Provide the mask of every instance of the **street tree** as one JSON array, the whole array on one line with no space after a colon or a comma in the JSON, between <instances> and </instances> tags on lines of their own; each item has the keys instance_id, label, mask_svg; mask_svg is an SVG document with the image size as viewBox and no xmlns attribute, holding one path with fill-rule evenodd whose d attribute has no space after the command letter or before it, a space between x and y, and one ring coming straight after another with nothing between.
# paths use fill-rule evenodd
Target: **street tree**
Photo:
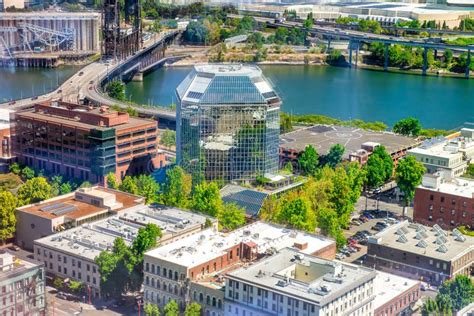
<instances>
[{"instance_id":1,"label":"street tree","mask_svg":"<svg viewBox=\"0 0 474 316\"><path fill-rule=\"evenodd\" d=\"M372 188L378 187L391 178L393 173L393 161L391 157L387 152L384 146L377 146L374 150L368 159L366 166L367 178L367 185Z\"/></svg>"},{"instance_id":2,"label":"street tree","mask_svg":"<svg viewBox=\"0 0 474 316\"><path fill-rule=\"evenodd\" d=\"M195 187L192 199L192 209L209 215L215 217L217 217L221 212L223 208L223 202L220 195L219 188L216 182L202 182Z\"/></svg>"},{"instance_id":3,"label":"street tree","mask_svg":"<svg viewBox=\"0 0 474 316\"><path fill-rule=\"evenodd\" d=\"M457 275L454 279L445 281L439 289L439 293L436 298L438 305L439 309L445 310L444 306L449 304L453 310L458 311L469 304L474 302L474 285L473 281L469 276L461 275ZM443 299L438 298L438 296L444 296Z\"/></svg>"},{"instance_id":4,"label":"street tree","mask_svg":"<svg viewBox=\"0 0 474 316\"><path fill-rule=\"evenodd\" d=\"M71 280L69 282L69 286L68 286L71 291L75 293L80 293L83 287L83 283L79 281Z\"/></svg>"},{"instance_id":5,"label":"street tree","mask_svg":"<svg viewBox=\"0 0 474 316\"><path fill-rule=\"evenodd\" d=\"M419 135L421 131L421 124L419 120L415 118L411 117L400 120L393 125L393 132L406 136L413 136L415 137Z\"/></svg>"},{"instance_id":6,"label":"street tree","mask_svg":"<svg viewBox=\"0 0 474 316\"><path fill-rule=\"evenodd\" d=\"M117 182L115 173L114 172L110 172L106 175L106 179L107 187L113 189L118 189L119 186Z\"/></svg>"},{"instance_id":7,"label":"street tree","mask_svg":"<svg viewBox=\"0 0 474 316\"><path fill-rule=\"evenodd\" d=\"M9 191L1 191L0 194L0 242L3 242L8 239L13 237L15 232L16 225L16 221L15 210L18 205L18 201L16 197Z\"/></svg>"},{"instance_id":8,"label":"street tree","mask_svg":"<svg viewBox=\"0 0 474 316\"><path fill-rule=\"evenodd\" d=\"M318 226L320 229L322 234L329 236L335 239L337 247L339 248L345 245L346 241L342 231L337 212L333 209L329 208L323 208L319 211L318 218Z\"/></svg>"},{"instance_id":9,"label":"street tree","mask_svg":"<svg viewBox=\"0 0 474 316\"><path fill-rule=\"evenodd\" d=\"M70 182L65 182L60 185L59 190L60 194L63 195L71 192L72 191L72 187Z\"/></svg>"},{"instance_id":10,"label":"street tree","mask_svg":"<svg viewBox=\"0 0 474 316\"><path fill-rule=\"evenodd\" d=\"M233 203L225 204L222 210L218 215L218 221L221 226L225 229L230 231L235 229L245 224L245 210Z\"/></svg>"},{"instance_id":11,"label":"street tree","mask_svg":"<svg viewBox=\"0 0 474 316\"><path fill-rule=\"evenodd\" d=\"M309 145L307 145L304 150L300 155L298 159L299 166L303 173L307 175L309 175L314 174L318 167L318 160L319 158L317 153L313 146Z\"/></svg>"},{"instance_id":12,"label":"street tree","mask_svg":"<svg viewBox=\"0 0 474 316\"><path fill-rule=\"evenodd\" d=\"M138 188L136 183L132 177L130 176L125 176L120 185L119 186L119 190L133 194L138 194Z\"/></svg>"},{"instance_id":13,"label":"street tree","mask_svg":"<svg viewBox=\"0 0 474 316\"><path fill-rule=\"evenodd\" d=\"M159 307L155 304L147 303L144 307L144 312L146 316L159 316L161 315Z\"/></svg>"},{"instance_id":14,"label":"street tree","mask_svg":"<svg viewBox=\"0 0 474 316\"><path fill-rule=\"evenodd\" d=\"M17 194L19 205L25 205L33 203L39 202L52 197L52 188L45 178L41 177L36 177L26 181L18 190Z\"/></svg>"},{"instance_id":15,"label":"street tree","mask_svg":"<svg viewBox=\"0 0 474 316\"><path fill-rule=\"evenodd\" d=\"M180 166L176 166L166 171L166 181L163 187L162 195L161 193L160 197L160 201L164 204L169 206L173 206L183 208L187 208L189 205L192 186L192 180L191 176L184 171Z\"/></svg>"},{"instance_id":16,"label":"street tree","mask_svg":"<svg viewBox=\"0 0 474 316\"><path fill-rule=\"evenodd\" d=\"M176 301L174 300L170 300L164 307L164 315L167 316L179 316L179 307Z\"/></svg>"},{"instance_id":17,"label":"street tree","mask_svg":"<svg viewBox=\"0 0 474 316\"><path fill-rule=\"evenodd\" d=\"M404 199L407 206L413 200L415 192L416 187L422 183L423 174L427 171L423 164L419 162L412 156L408 156L403 159L399 161L396 171L396 180L397 184L400 189L404 194Z\"/></svg>"},{"instance_id":18,"label":"street tree","mask_svg":"<svg viewBox=\"0 0 474 316\"><path fill-rule=\"evenodd\" d=\"M192 302L191 304L187 305L184 314L184 316L200 316L201 314L201 305L196 302Z\"/></svg>"},{"instance_id":19,"label":"street tree","mask_svg":"<svg viewBox=\"0 0 474 316\"><path fill-rule=\"evenodd\" d=\"M145 197L146 203L147 204L153 203L157 201L157 196L159 188L159 185L151 175L139 175L139 176L135 178L135 180L137 188L137 194L141 196Z\"/></svg>"}]
</instances>

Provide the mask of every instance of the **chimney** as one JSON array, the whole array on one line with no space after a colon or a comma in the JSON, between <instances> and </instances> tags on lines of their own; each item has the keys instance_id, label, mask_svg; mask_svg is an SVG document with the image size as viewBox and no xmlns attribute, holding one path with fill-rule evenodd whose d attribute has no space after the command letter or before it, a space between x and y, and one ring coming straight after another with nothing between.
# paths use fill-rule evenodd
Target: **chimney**
<instances>
[{"instance_id":1,"label":"chimney","mask_svg":"<svg viewBox=\"0 0 474 316\"><path fill-rule=\"evenodd\" d=\"M306 242L302 243L298 242L295 242L293 246L298 249L300 250L304 250L307 249L308 245L308 243Z\"/></svg>"}]
</instances>

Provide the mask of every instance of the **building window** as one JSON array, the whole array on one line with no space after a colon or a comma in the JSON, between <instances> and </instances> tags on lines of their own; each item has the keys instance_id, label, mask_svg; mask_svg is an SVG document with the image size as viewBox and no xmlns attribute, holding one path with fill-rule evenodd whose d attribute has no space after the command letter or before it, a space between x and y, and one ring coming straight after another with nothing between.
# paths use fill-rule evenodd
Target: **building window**
<instances>
[{"instance_id":1,"label":"building window","mask_svg":"<svg viewBox=\"0 0 474 316\"><path fill-rule=\"evenodd\" d=\"M430 198L430 200L433 201L434 197L431 193Z\"/></svg>"}]
</instances>

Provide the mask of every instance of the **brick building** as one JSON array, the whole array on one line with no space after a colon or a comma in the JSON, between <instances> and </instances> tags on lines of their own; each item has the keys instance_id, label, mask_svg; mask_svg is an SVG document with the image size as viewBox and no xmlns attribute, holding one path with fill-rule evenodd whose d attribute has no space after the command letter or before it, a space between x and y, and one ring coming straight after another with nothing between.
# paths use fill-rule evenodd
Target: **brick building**
<instances>
[{"instance_id":1,"label":"brick building","mask_svg":"<svg viewBox=\"0 0 474 316\"><path fill-rule=\"evenodd\" d=\"M450 279L459 274L471 275L474 263L474 237L465 236L455 229L451 232L442 230L438 225L430 227L403 221L384 230L369 238L367 257L364 264L382 271L438 285L444 281Z\"/></svg>"},{"instance_id":2,"label":"brick building","mask_svg":"<svg viewBox=\"0 0 474 316\"><path fill-rule=\"evenodd\" d=\"M132 117L127 113L113 111L104 106L96 108L58 101L48 101L41 103L35 104L34 108L15 113L12 118L13 150L21 164L27 165L37 170L43 170L48 173L61 174L66 177L89 181L93 183L104 183L105 176L110 172L115 173L118 180L122 179L126 175L131 175L145 173L155 167L159 167L163 162L157 154L157 122L155 121Z\"/></svg>"},{"instance_id":3,"label":"brick building","mask_svg":"<svg viewBox=\"0 0 474 316\"><path fill-rule=\"evenodd\" d=\"M7 170L12 158L10 127L10 115L11 111L6 109L0 109L0 169Z\"/></svg>"},{"instance_id":4,"label":"brick building","mask_svg":"<svg viewBox=\"0 0 474 316\"><path fill-rule=\"evenodd\" d=\"M474 180L459 178L445 180L441 174L428 174L424 176L422 183L415 191L414 206L414 220L425 225L433 226L435 223L446 229L452 229L461 225L465 226L474 227Z\"/></svg>"},{"instance_id":5,"label":"brick building","mask_svg":"<svg viewBox=\"0 0 474 316\"><path fill-rule=\"evenodd\" d=\"M220 233L213 229L209 229L197 234L147 252L144 258L144 301L162 306L172 299L176 300L182 308L190 301L195 301L201 304L205 314L223 315L224 289L224 277L225 273L239 268L286 247L290 247L305 253L331 260L335 258L336 246L334 240L312 234L291 230L272 224L260 222L256 222L226 234Z\"/></svg>"}]
</instances>

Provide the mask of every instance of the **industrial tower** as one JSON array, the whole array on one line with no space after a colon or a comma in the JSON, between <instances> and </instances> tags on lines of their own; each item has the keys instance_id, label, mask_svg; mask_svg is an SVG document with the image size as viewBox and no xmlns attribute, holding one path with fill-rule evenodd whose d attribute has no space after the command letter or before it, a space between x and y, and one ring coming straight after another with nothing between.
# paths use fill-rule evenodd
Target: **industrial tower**
<instances>
[{"instance_id":1,"label":"industrial tower","mask_svg":"<svg viewBox=\"0 0 474 316\"><path fill-rule=\"evenodd\" d=\"M103 25L102 29L103 33L103 38L102 53L104 57L109 58L125 59L140 49L141 41L141 26L140 7L139 0L125 0L124 9L120 8L120 4L118 0L105 0L103 7ZM124 14L122 28L121 27L121 14Z\"/></svg>"}]
</instances>

